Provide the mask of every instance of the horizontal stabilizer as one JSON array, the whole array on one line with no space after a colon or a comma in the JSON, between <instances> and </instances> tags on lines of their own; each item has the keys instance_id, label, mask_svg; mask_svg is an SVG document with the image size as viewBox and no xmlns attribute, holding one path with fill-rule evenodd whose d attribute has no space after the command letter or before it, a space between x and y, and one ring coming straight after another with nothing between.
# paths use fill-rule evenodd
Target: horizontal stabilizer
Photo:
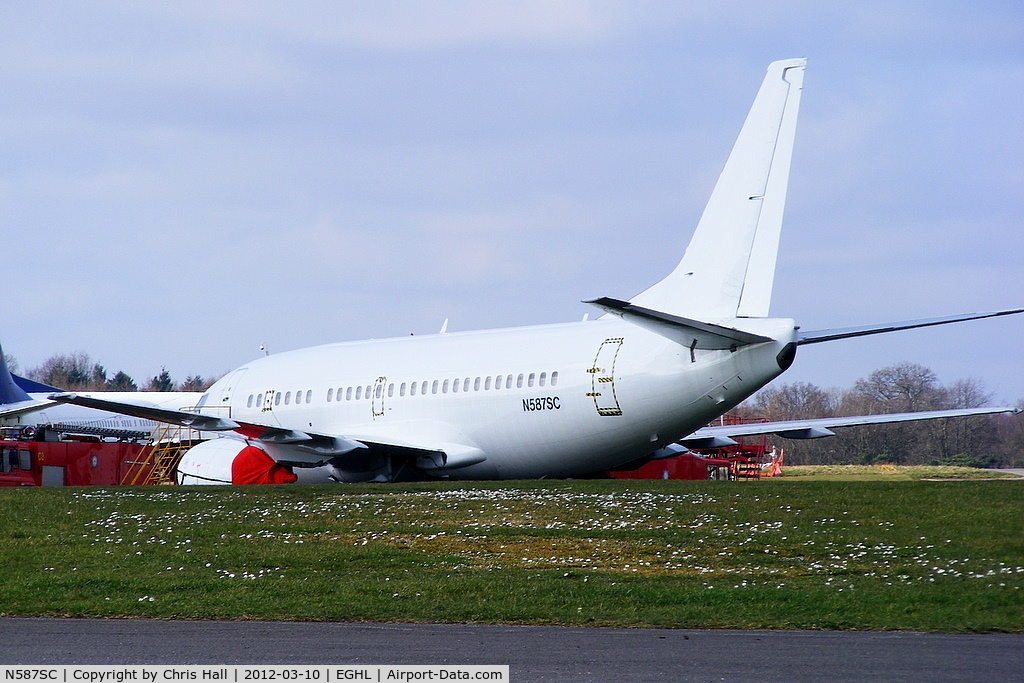
<instances>
[{"instance_id":1,"label":"horizontal stabilizer","mask_svg":"<svg viewBox=\"0 0 1024 683\"><path fill-rule=\"evenodd\" d=\"M12 418L40 411L52 406L57 405L57 401L35 400L29 399L29 400L11 404L0 404L0 419L8 418Z\"/></svg>"},{"instance_id":2,"label":"horizontal stabilizer","mask_svg":"<svg viewBox=\"0 0 1024 683\"><path fill-rule=\"evenodd\" d=\"M805 332L799 331L797 337L797 345L809 344L910 329L927 327L972 320L1023 313L1024 309L1010 309L1000 311L959 315L936 318L898 322L869 326L829 329Z\"/></svg>"},{"instance_id":3,"label":"horizontal stabilizer","mask_svg":"<svg viewBox=\"0 0 1024 683\"><path fill-rule=\"evenodd\" d=\"M691 448L703 448L697 444L699 439L725 438L732 439L739 437L772 434L787 438L804 439L825 437L833 435L832 428L936 419L1019 412L1015 407L988 407L986 408L957 409L839 417L729 425L719 425L701 428L680 442Z\"/></svg>"},{"instance_id":4,"label":"horizontal stabilizer","mask_svg":"<svg viewBox=\"0 0 1024 683\"><path fill-rule=\"evenodd\" d=\"M40 383L30 379L12 373L11 376L15 384L24 391L30 393L54 393L64 391L63 389Z\"/></svg>"},{"instance_id":5,"label":"horizontal stabilizer","mask_svg":"<svg viewBox=\"0 0 1024 683\"><path fill-rule=\"evenodd\" d=\"M624 319L693 349L710 350L735 349L742 346L774 341L770 338L736 329L689 319L649 309L615 299L605 297L585 302Z\"/></svg>"}]
</instances>

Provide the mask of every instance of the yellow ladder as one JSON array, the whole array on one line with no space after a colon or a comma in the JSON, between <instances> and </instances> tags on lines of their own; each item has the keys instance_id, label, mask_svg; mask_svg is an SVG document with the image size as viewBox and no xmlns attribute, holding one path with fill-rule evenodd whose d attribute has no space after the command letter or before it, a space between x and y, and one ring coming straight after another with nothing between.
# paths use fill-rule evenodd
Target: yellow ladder
<instances>
[{"instance_id":1,"label":"yellow ladder","mask_svg":"<svg viewBox=\"0 0 1024 683\"><path fill-rule=\"evenodd\" d=\"M174 484L173 474L183 455L199 436L197 431L176 425L165 423L159 423L152 433L150 441L140 452L132 467L122 474L121 485L147 485Z\"/></svg>"}]
</instances>

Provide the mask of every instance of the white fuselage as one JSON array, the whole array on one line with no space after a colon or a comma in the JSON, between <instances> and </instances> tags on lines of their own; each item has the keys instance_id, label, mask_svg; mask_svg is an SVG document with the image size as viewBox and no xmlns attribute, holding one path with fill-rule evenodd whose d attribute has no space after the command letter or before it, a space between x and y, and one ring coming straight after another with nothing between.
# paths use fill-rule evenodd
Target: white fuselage
<instances>
[{"instance_id":1,"label":"white fuselage","mask_svg":"<svg viewBox=\"0 0 1024 683\"><path fill-rule=\"evenodd\" d=\"M732 350L697 351L611 315L595 321L325 345L261 358L227 375L208 391L203 411L237 420L323 434L336 434L352 440L479 454L475 464L443 468L437 473L454 478L493 479L575 476L612 468L648 455L686 435L731 408L782 372L777 356L795 335L792 320L750 320L755 332L777 340Z\"/></svg>"}]
</instances>

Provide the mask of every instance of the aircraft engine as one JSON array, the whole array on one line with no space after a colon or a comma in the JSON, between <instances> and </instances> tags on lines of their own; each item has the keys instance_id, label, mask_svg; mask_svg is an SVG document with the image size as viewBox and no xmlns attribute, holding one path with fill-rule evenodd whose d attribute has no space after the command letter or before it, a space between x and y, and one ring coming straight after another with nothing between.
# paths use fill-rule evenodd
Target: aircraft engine
<instances>
[{"instance_id":1,"label":"aircraft engine","mask_svg":"<svg viewBox=\"0 0 1024 683\"><path fill-rule=\"evenodd\" d=\"M205 441L189 449L182 458L177 469L177 483L185 485L262 484L293 483L298 479L289 469L278 464L262 449L248 442L232 438L219 438Z\"/></svg>"},{"instance_id":2,"label":"aircraft engine","mask_svg":"<svg viewBox=\"0 0 1024 683\"><path fill-rule=\"evenodd\" d=\"M266 447L262 444L228 437L207 440L186 451L177 468L176 482L180 485L227 485L305 483L355 482L362 481L387 481L387 462L374 458L348 463L348 469L343 470L330 464L317 467L288 467L280 464L267 452L271 447L278 459L288 461L287 446L273 445Z\"/></svg>"}]
</instances>

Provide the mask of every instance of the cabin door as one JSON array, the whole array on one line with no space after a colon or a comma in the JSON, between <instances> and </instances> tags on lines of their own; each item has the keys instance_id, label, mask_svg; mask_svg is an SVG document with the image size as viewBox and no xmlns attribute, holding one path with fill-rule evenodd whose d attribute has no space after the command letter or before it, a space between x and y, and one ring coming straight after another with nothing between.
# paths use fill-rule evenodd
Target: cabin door
<instances>
[{"instance_id":1,"label":"cabin door","mask_svg":"<svg viewBox=\"0 0 1024 683\"><path fill-rule=\"evenodd\" d=\"M623 342L623 338L610 338L603 341L598 350L592 367L588 371L592 377L592 390L588 395L592 397L598 414L604 416L617 416L622 414L615 392L614 376L615 366L618 354Z\"/></svg>"},{"instance_id":2,"label":"cabin door","mask_svg":"<svg viewBox=\"0 0 1024 683\"><path fill-rule=\"evenodd\" d=\"M373 418L376 419L383 417L385 412L386 377L377 377L372 388L371 400L372 414Z\"/></svg>"}]
</instances>

